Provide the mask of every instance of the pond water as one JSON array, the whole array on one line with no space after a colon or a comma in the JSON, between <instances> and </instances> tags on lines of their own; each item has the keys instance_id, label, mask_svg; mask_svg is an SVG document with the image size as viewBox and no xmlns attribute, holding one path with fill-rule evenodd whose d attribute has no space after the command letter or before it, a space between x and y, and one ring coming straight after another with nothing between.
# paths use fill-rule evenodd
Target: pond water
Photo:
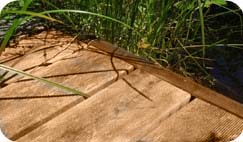
<instances>
[{"instance_id":1,"label":"pond water","mask_svg":"<svg viewBox=\"0 0 243 142\"><path fill-rule=\"evenodd\" d=\"M243 49L237 49L232 47L228 47L227 46L223 47L218 47L214 52L214 53L218 53L214 55L215 62L214 66L210 73L216 80L216 86L215 86L217 90L218 91L242 103L243 103Z\"/></svg>"},{"instance_id":2,"label":"pond water","mask_svg":"<svg viewBox=\"0 0 243 142\"><path fill-rule=\"evenodd\" d=\"M211 55L208 57L215 60L212 71L210 69L210 73L216 80L215 89L219 92L236 100L243 103L243 46L243 42L242 40L243 36L242 25L241 21L243 17L243 13L238 9L238 6L233 3L228 3L227 7L232 10L236 10L239 13L229 12L224 8L217 5L212 5L210 10L209 15L213 15L216 13L227 13L207 21L208 26L214 29L208 33L214 35L207 38L213 43L217 41L224 40L224 43L229 43L227 44L218 46L210 50ZM235 44L241 45L237 47L229 44Z\"/></svg>"}]
</instances>

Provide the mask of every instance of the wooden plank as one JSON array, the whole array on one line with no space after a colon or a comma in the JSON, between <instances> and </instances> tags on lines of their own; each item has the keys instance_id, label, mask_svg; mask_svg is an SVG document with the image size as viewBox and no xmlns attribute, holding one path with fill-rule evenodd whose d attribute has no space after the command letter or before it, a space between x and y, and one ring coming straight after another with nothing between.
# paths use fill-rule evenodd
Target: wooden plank
<instances>
[{"instance_id":1,"label":"wooden plank","mask_svg":"<svg viewBox=\"0 0 243 142\"><path fill-rule=\"evenodd\" d=\"M188 92L193 96L195 97L203 100L219 107L239 117L243 118L243 104L240 103L214 91L199 84L188 78L186 78L182 76L172 72L165 68L159 66L155 64L154 63L141 58L142 57L137 57L132 54L131 54L120 48L116 50L117 46L114 45L105 41L95 40L97 41L92 42L91 46L92 45L98 49L113 55L113 56L123 60L133 65L137 68L139 68L149 72L154 75Z\"/></svg>"},{"instance_id":2,"label":"wooden plank","mask_svg":"<svg viewBox=\"0 0 243 142\"><path fill-rule=\"evenodd\" d=\"M8 85L0 90L0 126L6 135L14 140L24 135L37 127L50 120L79 103L84 99L82 97L74 95L55 89L50 86L46 86L38 82L25 78L21 78L21 80L17 80L13 79L8 81ZM67 54L61 53L50 60L51 64L44 66L37 66L31 70L31 73L37 76L44 77L48 79L82 91L91 95L101 89L102 89L116 81L117 78L122 76L133 70L134 67L118 59L111 60L110 57L83 49L71 54L69 50ZM32 60L39 62L40 57L38 52L31 52L33 53L26 56L24 63L20 61L15 66L19 68L24 68L29 66L28 59L32 64ZM60 47L55 47L49 50L56 50L54 54L64 49ZM52 53L47 50L47 55ZM74 44L71 46L75 46L75 42ZM31 58L27 57L31 55ZM116 69L113 69L115 65Z\"/></svg>"},{"instance_id":3,"label":"wooden plank","mask_svg":"<svg viewBox=\"0 0 243 142\"><path fill-rule=\"evenodd\" d=\"M243 120L221 109L203 101L198 99L197 99L192 102L173 115L168 119L159 125L157 129L155 129L146 136L145 135L144 139L148 139L152 142L168 142L166 141L173 142L228 142L239 135L243 129Z\"/></svg>"},{"instance_id":4,"label":"wooden plank","mask_svg":"<svg viewBox=\"0 0 243 142\"><path fill-rule=\"evenodd\" d=\"M18 44L13 47L15 48L8 48L4 49L6 50L0 57L0 63L3 64L28 72L30 72L34 69L38 69L40 67L45 66L63 58L64 59L68 57L76 56L73 54L73 50L76 50L80 48L79 46L85 46L83 45L77 45L75 38L71 37L55 31L46 31L37 35L19 40L18 39ZM4 77L8 80L12 78L14 76L10 73L9 73Z\"/></svg>"},{"instance_id":5,"label":"wooden plank","mask_svg":"<svg viewBox=\"0 0 243 142\"><path fill-rule=\"evenodd\" d=\"M39 66L44 62L48 62L48 63L52 62L53 57L55 59L56 54L58 54L59 59L64 57L73 54L73 50L69 50L75 48L79 48L75 42L75 38L59 33L55 31L46 31L34 36L25 38L20 40L16 46L17 47L11 48L6 48L5 50L0 57L0 64L4 64L23 70L37 66ZM38 58L38 60L33 60L34 58ZM66 50L62 50L60 49L65 49L66 47Z\"/></svg>"},{"instance_id":6,"label":"wooden plank","mask_svg":"<svg viewBox=\"0 0 243 142\"><path fill-rule=\"evenodd\" d=\"M155 128L170 115L186 104L190 99L190 95L166 82L161 80L154 76L143 71L137 70L121 80L104 89L93 96L52 120L36 129L18 140L18 142L24 142L28 141L35 142L54 142L58 141L87 142L137 142L146 134Z\"/></svg>"}]
</instances>

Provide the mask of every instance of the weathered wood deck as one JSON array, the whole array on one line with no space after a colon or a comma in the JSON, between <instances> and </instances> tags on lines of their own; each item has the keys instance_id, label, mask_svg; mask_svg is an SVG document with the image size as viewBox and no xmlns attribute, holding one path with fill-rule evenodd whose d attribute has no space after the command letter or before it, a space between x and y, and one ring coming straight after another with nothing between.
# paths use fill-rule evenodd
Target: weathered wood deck
<instances>
[{"instance_id":1,"label":"weathered wood deck","mask_svg":"<svg viewBox=\"0 0 243 142\"><path fill-rule=\"evenodd\" d=\"M240 134L243 129L243 121L241 118L231 114L222 109L197 98L191 97L190 92L195 96L201 93L213 93L209 91L200 92L185 82L178 83L179 88L183 83L187 87L180 89L169 83L171 80L164 76L158 78L158 73L152 74L148 68L137 68L145 64L150 65L148 61L140 58L133 58L120 53L124 51L117 52L116 48L107 50L95 42L90 46L73 38L54 31L48 31L38 35L21 39L14 49L7 49L0 58L0 63L8 65L25 71L37 76L42 77L82 91L92 96L85 100L82 96L73 95L24 77L7 75L6 86L0 89L0 126L4 133L10 138L19 142L134 142L201 142L228 141ZM241 116L242 105L236 102L226 99L225 108L236 107L231 112ZM210 101L216 105L220 105L224 97L218 101L220 102ZM202 99L207 98L207 94L205 94L206 97L198 96ZM216 95L216 99L223 97ZM187 92L181 89L192 91Z\"/></svg>"}]
</instances>

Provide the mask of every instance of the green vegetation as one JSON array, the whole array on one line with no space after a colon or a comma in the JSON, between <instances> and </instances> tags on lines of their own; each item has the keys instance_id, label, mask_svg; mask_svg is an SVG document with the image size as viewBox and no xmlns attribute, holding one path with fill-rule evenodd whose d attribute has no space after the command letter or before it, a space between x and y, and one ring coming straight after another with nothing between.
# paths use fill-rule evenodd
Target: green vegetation
<instances>
[{"instance_id":1,"label":"green vegetation","mask_svg":"<svg viewBox=\"0 0 243 142\"><path fill-rule=\"evenodd\" d=\"M143 56L179 73L193 78L198 81L209 86L213 86L214 80L210 73L211 68L214 60L214 55L218 53L218 48L227 44L227 50L242 49L242 18L240 10L233 5L227 6L225 0L173 0L169 1L163 0L71 0L67 1L61 0L32 0L19 0L21 1L8 6L0 17L7 19L12 15L17 15L20 19L15 19L12 26L7 33L1 45L0 52L7 44L7 42L16 30L23 21L30 21L37 18L43 18L42 22L49 25L47 27L53 27L63 31L75 35L81 32L85 35L90 34L117 44L136 54ZM222 49L221 56L230 56L233 58L235 55L225 52L226 49Z\"/></svg>"}]
</instances>

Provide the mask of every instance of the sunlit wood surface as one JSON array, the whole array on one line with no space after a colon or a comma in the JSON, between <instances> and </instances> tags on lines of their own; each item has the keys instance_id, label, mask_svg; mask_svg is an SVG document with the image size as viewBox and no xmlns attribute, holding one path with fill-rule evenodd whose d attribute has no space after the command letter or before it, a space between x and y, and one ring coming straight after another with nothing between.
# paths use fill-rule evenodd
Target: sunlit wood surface
<instances>
[{"instance_id":1,"label":"sunlit wood surface","mask_svg":"<svg viewBox=\"0 0 243 142\"><path fill-rule=\"evenodd\" d=\"M0 63L20 69L37 76L45 78L79 90L90 95L88 99L43 84L25 77L18 76L10 73L6 75L4 87L0 89L0 126L2 130L10 139L22 142L115 142L193 142L195 141L202 142L215 140L220 141L227 141L237 136L243 129L243 121L239 118L217 107L198 99L193 99L190 94L145 70L134 67L133 62L139 63L150 62L140 58L132 58L124 55L111 46L109 50L100 47L96 47L97 43L86 43L79 41L74 37L67 36L59 32L53 31L47 31L34 36L26 37L22 37L15 46L17 48L7 48L0 58Z\"/></svg>"}]
</instances>

